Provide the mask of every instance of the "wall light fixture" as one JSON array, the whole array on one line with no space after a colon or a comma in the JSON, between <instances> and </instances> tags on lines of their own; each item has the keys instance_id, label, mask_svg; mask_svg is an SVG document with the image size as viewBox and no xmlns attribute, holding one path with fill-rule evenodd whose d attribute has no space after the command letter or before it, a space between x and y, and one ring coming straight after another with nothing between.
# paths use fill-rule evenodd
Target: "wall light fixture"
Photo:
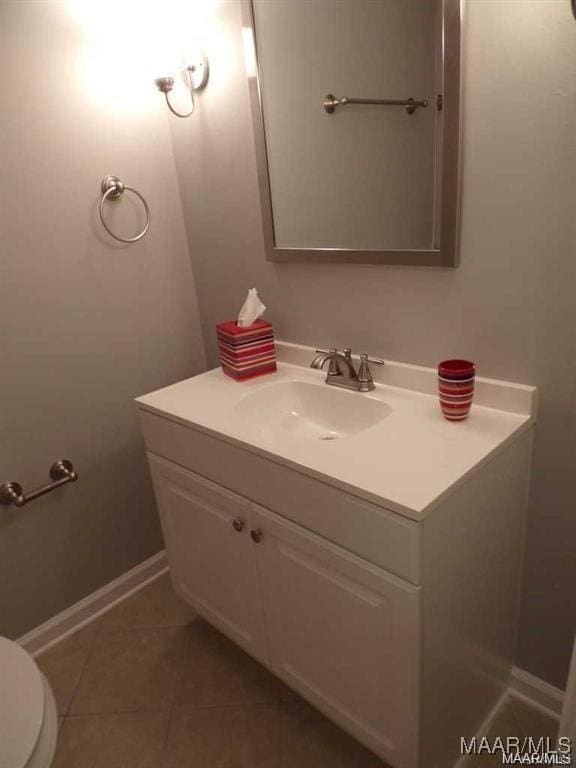
<instances>
[{"instance_id":1,"label":"wall light fixture","mask_svg":"<svg viewBox=\"0 0 576 768\"><path fill-rule=\"evenodd\" d=\"M163 76L155 79L155 83L159 91L165 95L166 102L172 113L178 117L183 118L189 117L193 112L195 107L194 96L194 91L200 91L206 86L209 75L209 63L207 58L199 49L195 54L193 60L188 63L181 71L185 86L190 90L191 105L188 112L182 113L176 110L171 103L169 94L173 90L175 81L174 76Z\"/></svg>"}]
</instances>

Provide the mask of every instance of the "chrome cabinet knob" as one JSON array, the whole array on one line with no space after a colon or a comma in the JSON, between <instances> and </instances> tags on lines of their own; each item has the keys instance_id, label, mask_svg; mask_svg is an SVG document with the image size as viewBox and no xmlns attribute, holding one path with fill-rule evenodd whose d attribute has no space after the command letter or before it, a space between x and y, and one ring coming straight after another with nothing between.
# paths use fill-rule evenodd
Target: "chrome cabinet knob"
<instances>
[{"instance_id":1,"label":"chrome cabinet knob","mask_svg":"<svg viewBox=\"0 0 576 768\"><path fill-rule=\"evenodd\" d=\"M261 541L262 537L262 533L261 531L257 529L258 530L252 530L250 531L250 535L252 539L255 543L259 543Z\"/></svg>"},{"instance_id":2,"label":"chrome cabinet knob","mask_svg":"<svg viewBox=\"0 0 576 768\"><path fill-rule=\"evenodd\" d=\"M241 533L243 530L245 525L243 520L239 519L240 518L235 518L232 523L233 528L236 532Z\"/></svg>"}]
</instances>

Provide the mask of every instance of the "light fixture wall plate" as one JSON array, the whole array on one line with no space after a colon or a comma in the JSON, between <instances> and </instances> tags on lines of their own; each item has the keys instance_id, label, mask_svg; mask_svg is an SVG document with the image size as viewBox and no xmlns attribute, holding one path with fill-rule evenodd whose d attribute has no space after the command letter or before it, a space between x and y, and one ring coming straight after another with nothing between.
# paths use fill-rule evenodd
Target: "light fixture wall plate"
<instances>
[{"instance_id":1,"label":"light fixture wall plate","mask_svg":"<svg viewBox=\"0 0 576 768\"><path fill-rule=\"evenodd\" d=\"M205 88L209 77L209 64L208 59L201 49L196 49L190 57L184 55L181 70L181 78L186 87L191 87L195 91L199 91Z\"/></svg>"},{"instance_id":2,"label":"light fixture wall plate","mask_svg":"<svg viewBox=\"0 0 576 768\"><path fill-rule=\"evenodd\" d=\"M164 94L167 106L174 115L181 118L187 118L193 114L195 106L194 99L194 92L201 90L206 86L209 75L209 65L208 60L204 53L197 47L195 50L185 57L181 57L180 72L184 86L190 91L190 107L188 111L184 113L178 111L171 102L170 95L174 87L174 78L171 74L166 73L156 79L155 82L157 89Z\"/></svg>"}]
</instances>

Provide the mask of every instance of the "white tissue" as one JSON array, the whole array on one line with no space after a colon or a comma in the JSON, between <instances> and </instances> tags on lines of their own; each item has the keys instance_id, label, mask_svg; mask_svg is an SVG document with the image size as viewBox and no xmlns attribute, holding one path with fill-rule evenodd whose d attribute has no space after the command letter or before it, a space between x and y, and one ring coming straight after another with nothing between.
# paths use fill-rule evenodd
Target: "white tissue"
<instances>
[{"instance_id":1,"label":"white tissue","mask_svg":"<svg viewBox=\"0 0 576 768\"><path fill-rule=\"evenodd\" d=\"M247 297L238 315L238 319L237 323L239 327L248 327L261 317L266 309L266 306L259 300L257 289L253 288L249 289Z\"/></svg>"}]
</instances>

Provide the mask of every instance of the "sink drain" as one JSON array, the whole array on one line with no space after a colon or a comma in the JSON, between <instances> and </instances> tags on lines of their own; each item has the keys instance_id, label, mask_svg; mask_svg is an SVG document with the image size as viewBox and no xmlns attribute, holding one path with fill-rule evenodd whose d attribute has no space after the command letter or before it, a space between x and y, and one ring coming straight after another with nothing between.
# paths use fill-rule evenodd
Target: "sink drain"
<instances>
[{"instance_id":1,"label":"sink drain","mask_svg":"<svg viewBox=\"0 0 576 768\"><path fill-rule=\"evenodd\" d=\"M335 440L339 437L338 433L334 432L329 432L324 434L320 435L319 439L322 440L326 441Z\"/></svg>"}]
</instances>

